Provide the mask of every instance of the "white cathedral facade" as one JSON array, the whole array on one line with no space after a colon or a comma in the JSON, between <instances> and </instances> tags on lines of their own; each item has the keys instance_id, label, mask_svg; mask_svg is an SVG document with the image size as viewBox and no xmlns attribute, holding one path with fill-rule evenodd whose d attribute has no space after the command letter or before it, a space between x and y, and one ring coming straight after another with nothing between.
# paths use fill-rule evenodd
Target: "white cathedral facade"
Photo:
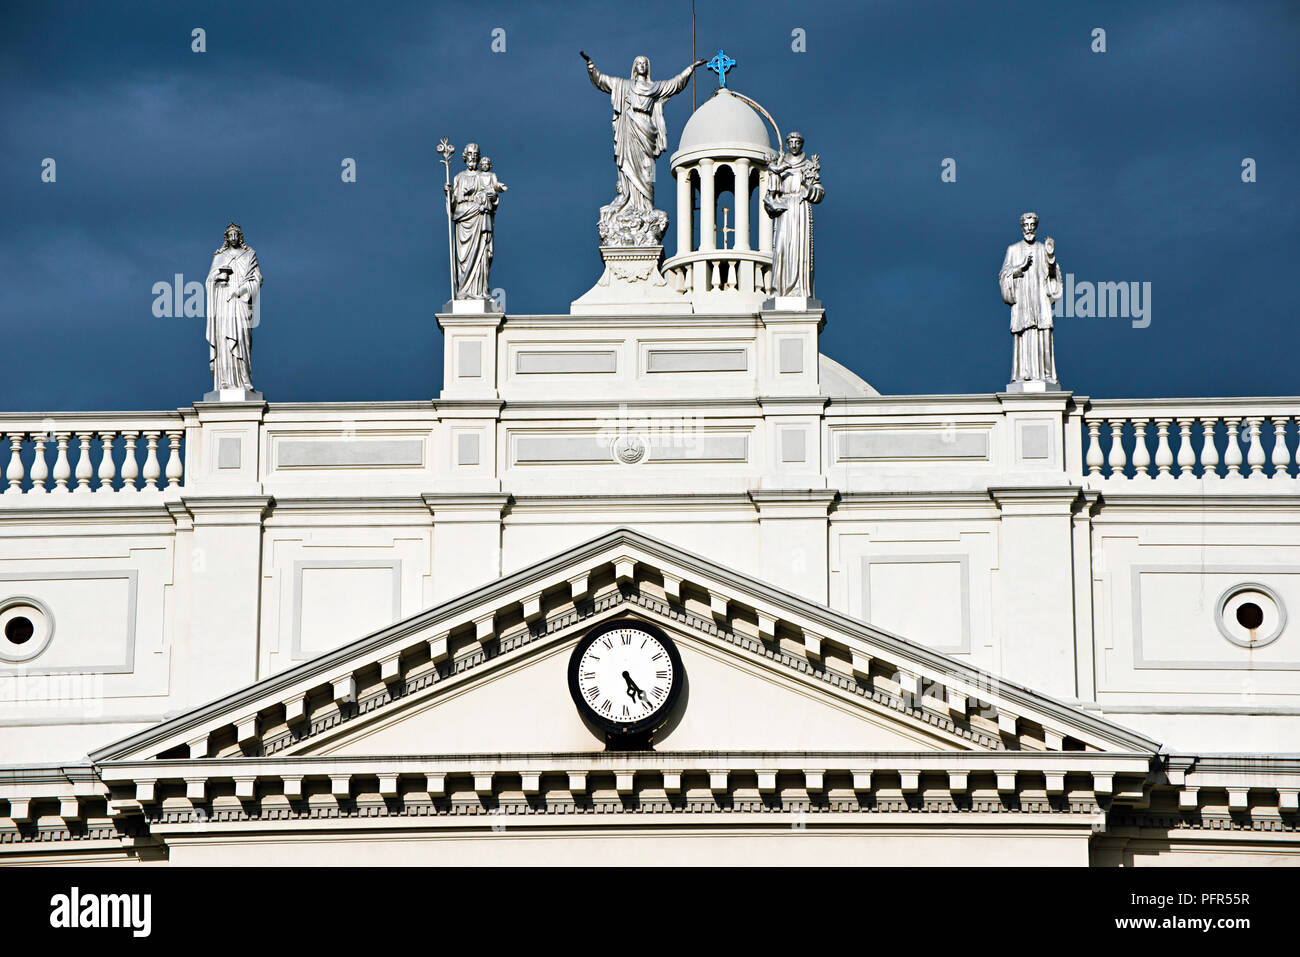
<instances>
[{"instance_id":1,"label":"white cathedral facade","mask_svg":"<svg viewBox=\"0 0 1300 957\"><path fill-rule=\"evenodd\" d=\"M0 503L0 863L273 864L609 863L738 863L1127 865L1300 863L1300 513L1295 398L1095 399L1069 391L886 396L818 350L827 313L814 299L773 295L773 218L763 201L775 152L763 118L741 97L720 91L695 111L670 154L677 248L603 247L605 274L565 315L505 315L484 302L453 300L438 318L445 340L444 390L435 401L304 403L205 401L172 412L0 413L9 453ZM733 221L715 220L717 194L736 195Z\"/></svg>"}]
</instances>

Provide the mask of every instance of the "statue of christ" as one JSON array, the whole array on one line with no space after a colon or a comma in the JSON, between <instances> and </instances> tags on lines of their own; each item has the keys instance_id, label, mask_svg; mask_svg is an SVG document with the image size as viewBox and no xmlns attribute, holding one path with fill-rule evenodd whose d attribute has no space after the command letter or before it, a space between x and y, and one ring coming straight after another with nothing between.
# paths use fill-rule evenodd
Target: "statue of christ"
<instances>
[{"instance_id":1,"label":"statue of christ","mask_svg":"<svg viewBox=\"0 0 1300 957\"><path fill-rule=\"evenodd\" d=\"M669 80L652 81L648 57L635 57L630 78L614 77L601 73L588 55L580 51L593 86L610 95L615 158L618 173L616 197L609 205L602 207L599 227L602 241L606 245L658 245L667 226L667 214L654 209L655 160L667 148L667 134L662 102L685 89L694 70L707 62L701 59Z\"/></svg>"}]
</instances>

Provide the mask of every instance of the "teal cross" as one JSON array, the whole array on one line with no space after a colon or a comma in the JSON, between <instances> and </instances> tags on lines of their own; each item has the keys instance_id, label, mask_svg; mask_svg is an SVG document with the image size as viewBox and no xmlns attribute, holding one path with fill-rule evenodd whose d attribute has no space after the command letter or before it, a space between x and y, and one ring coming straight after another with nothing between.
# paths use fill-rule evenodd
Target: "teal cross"
<instances>
[{"instance_id":1,"label":"teal cross","mask_svg":"<svg viewBox=\"0 0 1300 957\"><path fill-rule=\"evenodd\" d=\"M736 65L736 60L726 55L724 50L720 49L706 65L709 70L716 73L719 76L721 88L726 88L726 73Z\"/></svg>"}]
</instances>

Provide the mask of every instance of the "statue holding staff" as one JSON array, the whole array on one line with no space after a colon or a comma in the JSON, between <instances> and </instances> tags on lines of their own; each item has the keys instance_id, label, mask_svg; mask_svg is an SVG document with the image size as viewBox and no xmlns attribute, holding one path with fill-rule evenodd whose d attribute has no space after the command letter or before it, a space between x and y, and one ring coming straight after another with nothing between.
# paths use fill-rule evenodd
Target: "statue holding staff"
<instances>
[{"instance_id":1,"label":"statue holding staff","mask_svg":"<svg viewBox=\"0 0 1300 957\"><path fill-rule=\"evenodd\" d=\"M456 280L452 298L459 300L490 300L489 271L494 252L493 240L494 218L500 195L507 187L501 184L494 173L480 169L480 150L476 143L466 145L462 157L466 165L445 188L448 195L449 211L454 229L453 242L456 271Z\"/></svg>"}]
</instances>

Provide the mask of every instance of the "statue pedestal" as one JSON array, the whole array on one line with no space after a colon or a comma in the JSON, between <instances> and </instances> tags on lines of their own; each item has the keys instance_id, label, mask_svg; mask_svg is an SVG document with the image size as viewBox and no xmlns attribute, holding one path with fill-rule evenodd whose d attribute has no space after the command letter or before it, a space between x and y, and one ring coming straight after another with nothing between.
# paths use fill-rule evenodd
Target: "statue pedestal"
<instances>
[{"instance_id":1,"label":"statue pedestal","mask_svg":"<svg viewBox=\"0 0 1300 957\"><path fill-rule=\"evenodd\" d=\"M1038 380L1019 380L1007 384L1005 391L1009 393L1036 393L1057 392L1061 391L1059 383L1054 381Z\"/></svg>"},{"instance_id":2,"label":"statue pedestal","mask_svg":"<svg viewBox=\"0 0 1300 957\"><path fill-rule=\"evenodd\" d=\"M264 395L256 390L234 389L220 389L204 393L203 402L235 403L242 402L264 402Z\"/></svg>"},{"instance_id":3,"label":"statue pedestal","mask_svg":"<svg viewBox=\"0 0 1300 957\"><path fill-rule=\"evenodd\" d=\"M765 300L761 306L763 312L800 312L820 310L822 306L821 302L817 299L794 296L777 296Z\"/></svg>"},{"instance_id":4,"label":"statue pedestal","mask_svg":"<svg viewBox=\"0 0 1300 957\"><path fill-rule=\"evenodd\" d=\"M636 315L673 314L690 314L694 310L688 297L672 288L659 269L663 249L661 245L648 246L601 246L600 250L605 269L600 279L593 288L571 304L571 315L603 315L616 308L619 313Z\"/></svg>"},{"instance_id":5,"label":"statue pedestal","mask_svg":"<svg viewBox=\"0 0 1300 957\"><path fill-rule=\"evenodd\" d=\"M445 303L442 309L442 314L455 315L475 315L502 314L503 310L493 299L454 299Z\"/></svg>"}]
</instances>

